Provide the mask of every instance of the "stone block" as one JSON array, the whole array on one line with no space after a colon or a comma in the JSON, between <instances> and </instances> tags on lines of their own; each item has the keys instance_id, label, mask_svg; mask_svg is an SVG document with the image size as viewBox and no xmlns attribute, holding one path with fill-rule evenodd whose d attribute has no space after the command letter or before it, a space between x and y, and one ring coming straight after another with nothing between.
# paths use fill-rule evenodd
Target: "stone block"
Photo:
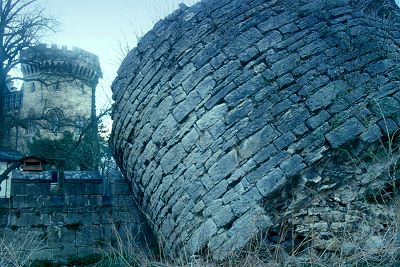
<instances>
[{"instance_id":1,"label":"stone block","mask_svg":"<svg viewBox=\"0 0 400 267\"><path fill-rule=\"evenodd\" d=\"M280 169L285 173L287 177L291 177L295 175L306 167L306 165L307 164L303 163L303 158L299 155L295 154L297 155L295 155L284 161L280 164Z\"/></svg>"},{"instance_id":2,"label":"stone block","mask_svg":"<svg viewBox=\"0 0 400 267\"><path fill-rule=\"evenodd\" d=\"M271 67L271 69L276 75L280 76L286 73L291 69L292 69L296 68L299 64L300 60L300 57L296 54L292 54L287 57L274 63Z\"/></svg>"},{"instance_id":3,"label":"stone block","mask_svg":"<svg viewBox=\"0 0 400 267\"><path fill-rule=\"evenodd\" d=\"M193 65L195 64L187 64L172 78L170 82L171 86L176 87L182 84L183 81L196 70L196 67Z\"/></svg>"},{"instance_id":4,"label":"stone block","mask_svg":"<svg viewBox=\"0 0 400 267\"><path fill-rule=\"evenodd\" d=\"M186 93L190 94L189 93L193 88L194 87L198 85L200 81L202 81L205 77L211 73L212 73L213 69L211 65L210 64L206 64L206 65L194 72L182 83L182 86Z\"/></svg>"},{"instance_id":5,"label":"stone block","mask_svg":"<svg viewBox=\"0 0 400 267\"><path fill-rule=\"evenodd\" d=\"M255 206L247 212L237 220L233 224L231 228L227 232L228 239L221 243L221 247L215 248L213 255L215 259L222 259L228 256L232 251L236 251L242 248L261 231L268 229L273 224L270 218L266 216L264 211L260 206Z\"/></svg>"},{"instance_id":6,"label":"stone block","mask_svg":"<svg viewBox=\"0 0 400 267\"><path fill-rule=\"evenodd\" d=\"M35 213L26 212L24 211L18 216L13 216L11 220L11 223L18 226L25 227L37 225L41 224L41 220L39 215L38 217Z\"/></svg>"},{"instance_id":7,"label":"stone block","mask_svg":"<svg viewBox=\"0 0 400 267\"><path fill-rule=\"evenodd\" d=\"M324 110L322 110L322 111L315 116L314 116L310 118L306 121L308 127L313 130L325 122L330 118L330 114Z\"/></svg>"},{"instance_id":8,"label":"stone block","mask_svg":"<svg viewBox=\"0 0 400 267\"><path fill-rule=\"evenodd\" d=\"M47 229L48 237L47 235L47 240L48 248L54 249L58 249L55 251L61 251L63 247L68 246L74 246L75 244L75 231L73 230L68 230L68 229L61 226L54 225L56 226L48 226Z\"/></svg>"},{"instance_id":9,"label":"stone block","mask_svg":"<svg viewBox=\"0 0 400 267\"><path fill-rule=\"evenodd\" d=\"M85 207L86 205L86 200L84 196L85 195L68 195L70 196L65 196L65 205L68 207Z\"/></svg>"},{"instance_id":10,"label":"stone block","mask_svg":"<svg viewBox=\"0 0 400 267\"><path fill-rule=\"evenodd\" d=\"M211 237L215 235L217 231L217 227L215 223L212 219L208 219L208 220L201 224L201 226L199 227L194 231L192 236L188 242L188 248L191 253L195 253L201 250L209 241L208 241Z\"/></svg>"},{"instance_id":11,"label":"stone block","mask_svg":"<svg viewBox=\"0 0 400 267\"><path fill-rule=\"evenodd\" d=\"M324 108L330 104L332 103L332 101L336 100L336 96L341 92L343 92L347 91L348 87L348 86L346 82L341 80L337 80L332 82L320 89L308 98L305 103L306 103L309 108L313 111L318 110L316 109Z\"/></svg>"},{"instance_id":12,"label":"stone block","mask_svg":"<svg viewBox=\"0 0 400 267\"><path fill-rule=\"evenodd\" d=\"M295 128L300 125L304 122L309 118L311 117L311 116L308 110L304 106L300 105L294 105L291 109L284 113L280 119L280 123L277 127L278 131L282 133L285 133Z\"/></svg>"},{"instance_id":13,"label":"stone block","mask_svg":"<svg viewBox=\"0 0 400 267\"><path fill-rule=\"evenodd\" d=\"M365 132L360 135L361 139L365 142L372 143L378 140L382 137L382 134L380 128L375 124L371 126L365 131Z\"/></svg>"},{"instance_id":14,"label":"stone block","mask_svg":"<svg viewBox=\"0 0 400 267\"><path fill-rule=\"evenodd\" d=\"M86 205L88 207L98 207L102 206L102 196L100 195L85 195Z\"/></svg>"},{"instance_id":15,"label":"stone block","mask_svg":"<svg viewBox=\"0 0 400 267\"><path fill-rule=\"evenodd\" d=\"M81 247L86 246L84 247L88 247L95 248L97 244L96 241L101 240L101 235L100 226L96 226L95 225L91 226L83 226L77 231L76 232L76 238L75 242L76 246Z\"/></svg>"},{"instance_id":16,"label":"stone block","mask_svg":"<svg viewBox=\"0 0 400 267\"><path fill-rule=\"evenodd\" d=\"M69 182L64 184L64 188L63 188L66 195L81 195L85 194L85 185L81 183L77 183Z\"/></svg>"},{"instance_id":17,"label":"stone block","mask_svg":"<svg viewBox=\"0 0 400 267\"><path fill-rule=\"evenodd\" d=\"M85 246L77 246L76 249L77 251L75 255L78 255L79 257L83 257L96 254L96 255L100 255L103 251L97 247Z\"/></svg>"},{"instance_id":18,"label":"stone block","mask_svg":"<svg viewBox=\"0 0 400 267\"><path fill-rule=\"evenodd\" d=\"M189 113L193 111L202 100L200 96L199 96L197 92L191 92L184 101L183 101L177 105L173 111L174 118L179 122L181 122L187 117Z\"/></svg>"},{"instance_id":19,"label":"stone block","mask_svg":"<svg viewBox=\"0 0 400 267\"><path fill-rule=\"evenodd\" d=\"M232 201L231 205L233 213L236 215L234 216L240 217L249 210L253 208L262 198L263 197L257 188L258 187L253 187L253 188L249 190L234 201Z\"/></svg>"},{"instance_id":20,"label":"stone block","mask_svg":"<svg viewBox=\"0 0 400 267\"><path fill-rule=\"evenodd\" d=\"M11 195L14 196L22 196L27 195L27 187L22 183L12 183L11 191Z\"/></svg>"},{"instance_id":21,"label":"stone block","mask_svg":"<svg viewBox=\"0 0 400 267\"><path fill-rule=\"evenodd\" d=\"M256 184L257 188L263 196L269 196L282 188L285 184L287 179L286 176L281 169L277 168L276 168L260 179Z\"/></svg>"},{"instance_id":22,"label":"stone block","mask_svg":"<svg viewBox=\"0 0 400 267\"><path fill-rule=\"evenodd\" d=\"M222 157L217 160L209 169L208 172L211 177L212 182L213 181L219 181L224 178L232 172L237 166L239 161L237 153L234 149Z\"/></svg>"},{"instance_id":23,"label":"stone block","mask_svg":"<svg viewBox=\"0 0 400 267\"><path fill-rule=\"evenodd\" d=\"M221 116L220 115L220 120L225 117L226 123L229 125L231 125L239 121L246 116L253 110L254 106L253 102L250 100L246 100L246 101L242 103L237 107L229 112L226 116L223 116L227 113L227 109L226 112L226 113Z\"/></svg>"},{"instance_id":24,"label":"stone block","mask_svg":"<svg viewBox=\"0 0 400 267\"><path fill-rule=\"evenodd\" d=\"M212 215L212 217L218 228L224 227L225 226L230 223L232 223L235 218L235 216L233 212L232 213L232 209L229 205L223 207L216 213Z\"/></svg>"},{"instance_id":25,"label":"stone block","mask_svg":"<svg viewBox=\"0 0 400 267\"><path fill-rule=\"evenodd\" d=\"M103 184L101 183L86 183L84 184L85 190L85 194L92 195L101 195L103 192Z\"/></svg>"},{"instance_id":26,"label":"stone block","mask_svg":"<svg viewBox=\"0 0 400 267\"><path fill-rule=\"evenodd\" d=\"M200 117L199 118L196 123L196 124L201 132L215 124L217 122L222 120L228 111L228 108L226 104L221 104L215 106Z\"/></svg>"},{"instance_id":27,"label":"stone block","mask_svg":"<svg viewBox=\"0 0 400 267\"><path fill-rule=\"evenodd\" d=\"M198 53L198 54L193 57L192 61L194 65L198 68L199 68L203 67L206 63L210 62L211 59L213 59L215 63L213 64L211 63L214 68L218 68L220 64L217 64L216 60L220 61L217 59L225 56L223 55L215 56L217 55L224 44L224 40L217 39L210 42Z\"/></svg>"},{"instance_id":28,"label":"stone block","mask_svg":"<svg viewBox=\"0 0 400 267\"><path fill-rule=\"evenodd\" d=\"M237 36L230 42L228 44L223 50L227 56L236 55L237 55L248 48L249 47L254 43L263 38L263 36L257 28L251 27L253 28L248 29L239 35Z\"/></svg>"},{"instance_id":29,"label":"stone block","mask_svg":"<svg viewBox=\"0 0 400 267\"><path fill-rule=\"evenodd\" d=\"M377 125L379 126L382 132L386 135L393 135L399 128L399 126L395 123L393 119L389 118L385 118L387 119L383 119L379 121L378 121Z\"/></svg>"},{"instance_id":30,"label":"stone block","mask_svg":"<svg viewBox=\"0 0 400 267\"><path fill-rule=\"evenodd\" d=\"M222 181L215 185L210 191L206 193L202 199L203 202L207 205L208 205L214 201L215 200L219 198L226 192L228 187L228 183L226 180L222 180ZM214 180L213 182L215 183Z\"/></svg>"},{"instance_id":31,"label":"stone block","mask_svg":"<svg viewBox=\"0 0 400 267\"><path fill-rule=\"evenodd\" d=\"M223 65L213 73L213 78L216 80L221 80L228 77L229 75L233 73L233 71L239 69L241 66L241 64L239 60L234 60L236 61L231 61L228 63Z\"/></svg>"},{"instance_id":32,"label":"stone block","mask_svg":"<svg viewBox=\"0 0 400 267\"><path fill-rule=\"evenodd\" d=\"M167 174L171 172L180 162L187 154L187 153L184 149L182 144L179 143L171 148L165 155L162 159L160 163L162 167L165 174Z\"/></svg>"},{"instance_id":33,"label":"stone block","mask_svg":"<svg viewBox=\"0 0 400 267\"><path fill-rule=\"evenodd\" d=\"M260 40L256 45L259 51L262 52L274 47L282 40L282 36L280 32L276 30L269 33Z\"/></svg>"},{"instance_id":34,"label":"stone block","mask_svg":"<svg viewBox=\"0 0 400 267\"><path fill-rule=\"evenodd\" d=\"M266 21L258 25L258 27L262 32L266 32L270 31L274 29L278 29L283 26L287 24L288 24L294 20L295 16L292 15L290 11L286 11L276 16L274 16L270 18Z\"/></svg>"},{"instance_id":35,"label":"stone block","mask_svg":"<svg viewBox=\"0 0 400 267\"><path fill-rule=\"evenodd\" d=\"M135 205L135 201L132 195L119 195L121 196L117 196L118 200L118 206L121 207L131 207Z\"/></svg>"},{"instance_id":36,"label":"stone block","mask_svg":"<svg viewBox=\"0 0 400 267\"><path fill-rule=\"evenodd\" d=\"M111 194L114 195L128 195L130 193L128 183L125 181L121 183L111 183Z\"/></svg>"},{"instance_id":37,"label":"stone block","mask_svg":"<svg viewBox=\"0 0 400 267\"><path fill-rule=\"evenodd\" d=\"M337 148L340 146L353 139L358 135L362 133L365 129L363 125L355 118L351 118L338 127L326 134L325 136L333 148Z\"/></svg>"},{"instance_id":38,"label":"stone block","mask_svg":"<svg viewBox=\"0 0 400 267\"><path fill-rule=\"evenodd\" d=\"M227 94L236 88L236 85L232 82L227 85L222 87L220 86L214 87L213 93L212 93L210 98L209 99L204 105L205 108L209 110L214 106L221 102Z\"/></svg>"},{"instance_id":39,"label":"stone block","mask_svg":"<svg viewBox=\"0 0 400 267\"><path fill-rule=\"evenodd\" d=\"M298 139L296 137L292 132L288 132L286 133L285 133L274 140L273 143L277 149L282 150L287 147Z\"/></svg>"}]
</instances>

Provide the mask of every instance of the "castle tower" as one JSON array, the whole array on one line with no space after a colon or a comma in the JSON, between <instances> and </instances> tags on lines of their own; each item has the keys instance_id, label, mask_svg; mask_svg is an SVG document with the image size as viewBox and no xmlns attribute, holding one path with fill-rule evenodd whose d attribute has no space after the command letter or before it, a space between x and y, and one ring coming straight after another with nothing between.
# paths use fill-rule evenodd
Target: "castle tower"
<instances>
[{"instance_id":1,"label":"castle tower","mask_svg":"<svg viewBox=\"0 0 400 267\"><path fill-rule=\"evenodd\" d=\"M96 114L95 99L95 89L99 80L102 76L98 56L78 48L68 49L65 45L61 48L55 46L40 45L22 51L21 58L24 62L21 67L24 79L21 91L22 97L22 105L13 113L17 113L18 121L11 131L11 147L24 153L28 153L27 144L35 137L58 138L63 132L68 131L75 134L79 133L92 122Z\"/></svg>"}]
</instances>

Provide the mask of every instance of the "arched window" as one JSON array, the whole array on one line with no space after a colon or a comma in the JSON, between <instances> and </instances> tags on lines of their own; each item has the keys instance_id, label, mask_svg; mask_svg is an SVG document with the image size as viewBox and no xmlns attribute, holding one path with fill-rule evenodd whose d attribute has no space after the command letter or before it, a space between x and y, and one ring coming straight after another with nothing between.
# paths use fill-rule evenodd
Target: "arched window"
<instances>
[{"instance_id":1,"label":"arched window","mask_svg":"<svg viewBox=\"0 0 400 267\"><path fill-rule=\"evenodd\" d=\"M85 86L82 82L80 86L81 88L81 94L85 94Z\"/></svg>"},{"instance_id":2,"label":"arched window","mask_svg":"<svg viewBox=\"0 0 400 267\"><path fill-rule=\"evenodd\" d=\"M46 115L46 119L48 123L48 128L51 132L55 133L59 133L64 123L64 115L62 110L58 108L54 108L54 109L49 110Z\"/></svg>"},{"instance_id":3,"label":"arched window","mask_svg":"<svg viewBox=\"0 0 400 267\"><path fill-rule=\"evenodd\" d=\"M54 86L54 90L57 91L61 91L61 87L60 83L56 83Z\"/></svg>"},{"instance_id":4,"label":"arched window","mask_svg":"<svg viewBox=\"0 0 400 267\"><path fill-rule=\"evenodd\" d=\"M38 126L35 122L34 120L29 120L27 123L26 133L29 134L39 135L40 133L39 127Z\"/></svg>"},{"instance_id":5,"label":"arched window","mask_svg":"<svg viewBox=\"0 0 400 267\"><path fill-rule=\"evenodd\" d=\"M84 128L86 122L85 118L81 116L77 116L76 122L77 126L77 128L81 129Z\"/></svg>"}]
</instances>

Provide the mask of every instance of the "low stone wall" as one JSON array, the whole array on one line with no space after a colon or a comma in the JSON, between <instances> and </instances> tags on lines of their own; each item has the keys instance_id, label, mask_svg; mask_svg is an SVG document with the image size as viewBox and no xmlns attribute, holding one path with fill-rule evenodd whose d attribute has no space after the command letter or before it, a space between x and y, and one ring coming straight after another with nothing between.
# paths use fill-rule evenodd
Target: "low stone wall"
<instances>
[{"instance_id":1,"label":"low stone wall","mask_svg":"<svg viewBox=\"0 0 400 267\"><path fill-rule=\"evenodd\" d=\"M205 0L189 8L184 6L154 26L124 59L112 88L114 100L112 146L115 157L124 174L132 183L133 193L171 253L210 253L218 260L240 250L261 233L276 234L290 218L295 233L310 237L314 231L326 234L336 221L325 216L332 210L340 212L339 222L352 223L358 207L366 205L365 194L370 188L380 188L394 177L382 175L392 163L386 162L369 170L364 163L388 158L373 156L384 146L385 138L393 135L400 125L399 58L399 9L393 0L342 0L320 1L292 0ZM356 218L369 218L367 208ZM340 196L340 192L349 192L351 198Z\"/></svg>"},{"instance_id":2,"label":"low stone wall","mask_svg":"<svg viewBox=\"0 0 400 267\"><path fill-rule=\"evenodd\" d=\"M114 174L109 185L105 184L97 172L66 172L15 173L12 180L11 199L0 199L0 235L16 249L24 250L33 253L31 259L45 259L59 261L65 261L71 257L82 257L92 254L99 254L111 244L115 245L118 235L125 241L128 237L134 237L129 241L140 250L148 248L152 243L145 244L147 239L151 243L151 234L139 209L137 208L126 181L122 176ZM106 190L105 186L109 186L111 189ZM5 248L0 245L0 250Z\"/></svg>"}]
</instances>

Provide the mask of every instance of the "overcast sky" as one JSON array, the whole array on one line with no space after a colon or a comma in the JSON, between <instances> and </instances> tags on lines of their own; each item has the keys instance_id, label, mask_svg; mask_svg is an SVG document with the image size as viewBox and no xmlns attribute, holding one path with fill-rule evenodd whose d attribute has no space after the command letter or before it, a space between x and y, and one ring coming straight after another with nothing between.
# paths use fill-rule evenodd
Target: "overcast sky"
<instances>
[{"instance_id":1,"label":"overcast sky","mask_svg":"<svg viewBox=\"0 0 400 267\"><path fill-rule=\"evenodd\" d=\"M55 16L60 23L60 31L52 35L46 42L53 43L60 45L75 46L81 48L98 55L103 72L104 77L100 82L97 88L97 106L99 110L108 103L107 98L111 97L110 83L114 80L122 55L118 44L128 42L132 48L136 43L136 35L142 35L151 29L155 22L169 14L178 7L179 3L184 3L189 6L199 0L41 0L50 15Z\"/></svg>"}]
</instances>

